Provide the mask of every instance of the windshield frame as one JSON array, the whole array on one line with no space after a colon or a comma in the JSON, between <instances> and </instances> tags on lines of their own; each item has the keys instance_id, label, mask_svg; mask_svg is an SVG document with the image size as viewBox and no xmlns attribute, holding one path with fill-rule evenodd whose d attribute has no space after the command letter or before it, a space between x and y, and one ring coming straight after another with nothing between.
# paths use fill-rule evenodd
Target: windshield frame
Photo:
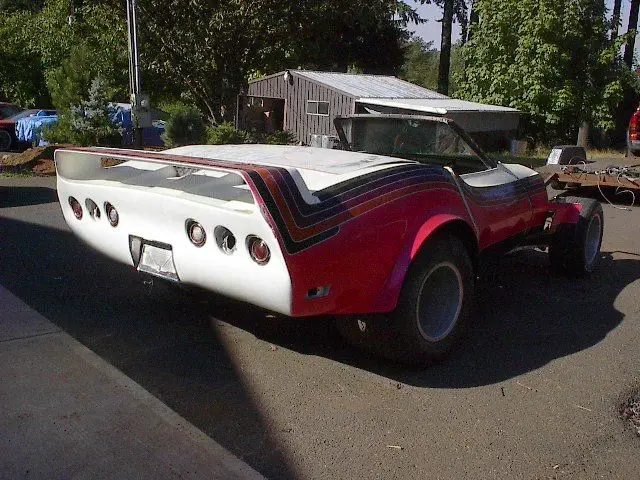
<instances>
[{"instance_id":1,"label":"windshield frame","mask_svg":"<svg viewBox=\"0 0 640 480\"><path fill-rule=\"evenodd\" d=\"M346 136L342 127L343 122L351 120L366 119L374 119L378 120L383 119L411 120L442 123L445 124L464 141L479 158L484 165L489 169L497 168L498 162L487 156L471 137L458 125L452 120L446 117L402 114L355 114L351 115L339 116L334 119L334 125L339 137L341 143L347 151L352 151L351 146ZM399 154L397 158L403 158ZM376 152L367 152L371 154Z\"/></svg>"}]
</instances>

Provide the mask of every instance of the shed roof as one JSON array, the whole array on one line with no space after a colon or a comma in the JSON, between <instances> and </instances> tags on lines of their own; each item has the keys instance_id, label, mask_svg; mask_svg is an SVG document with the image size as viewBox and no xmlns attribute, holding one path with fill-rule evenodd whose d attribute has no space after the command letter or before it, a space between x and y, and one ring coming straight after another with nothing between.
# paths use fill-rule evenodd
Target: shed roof
<instances>
[{"instance_id":1,"label":"shed roof","mask_svg":"<svg viewBox=\"0 0 640 480\"><path fill-rule=\"evenodd\" d=\"M328 87L354 97L383 98L409 98L442 99L449 98L436 92L402 80L392 76L361 74L353 74L337 72L325 72L301 70L289 70L290 73L324 85ZM284 75L284 71L249 82L254 83Z\"/></svg>"},{"instance_id":2,"label":"shed roof","mask_svg":"<svg viewBox=\"0 0 640 480\"><path fill-rule=\"evenodd\" d=\"M402 80L392 76L360 74L354 74L335 72L322 72L314 71L296 70L295 74L323 84L329 87L357 97L388 98L426 98L430 99L447 98L446 96L436 92Z\"/></svg>"}]
</instances>

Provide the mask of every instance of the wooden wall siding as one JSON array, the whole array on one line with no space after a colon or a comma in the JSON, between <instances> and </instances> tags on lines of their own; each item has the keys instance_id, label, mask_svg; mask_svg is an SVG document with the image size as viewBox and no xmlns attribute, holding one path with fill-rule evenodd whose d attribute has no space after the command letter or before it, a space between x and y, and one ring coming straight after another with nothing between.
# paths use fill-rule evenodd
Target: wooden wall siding
<instances>
[{"instance_id":1,"label":"wooden wall siding","mask_svg":"<svg viewBox=\"0 0 640 480\"><path fill-rule=\"evenodd\" d=\"M311 134L336 135L335 128L333 122L336 117L353 113L354 103L354 97L333 90L323 85L298 76L292 72L293 83L286 83L281 75L250 83L247 93L248 96L285 99L285 113L284 128L293 132L299 140L306 144L310 144ZM311 115L306 114L306 100L329 101L329 116Z\"/></svg>"}]
</instances>

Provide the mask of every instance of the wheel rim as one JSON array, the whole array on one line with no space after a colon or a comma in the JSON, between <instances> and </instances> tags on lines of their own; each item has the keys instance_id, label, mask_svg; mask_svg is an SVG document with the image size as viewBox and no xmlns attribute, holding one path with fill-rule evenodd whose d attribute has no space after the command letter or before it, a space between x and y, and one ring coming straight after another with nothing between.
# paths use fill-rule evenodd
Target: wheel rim
<instances>
[{"instance_id":1,"label":"wheel rim","mask_svg":"<svg viewBox=\"0 0 640 480\"><path fill-rule=\"evenodd\" d=\"M585 244L585 262L588 267L592 266L595 262L600 248L602 220L600 214L595 214L590 220L586 235Z\"/></svg>"},{"instance_id":2,"label":"wheel rim","mask_svg":"<svg viewBox=\"0 0 640 480\"><path fill-rule=\"evenodd\" d=\"M464 290L461 274L455 265L449 262L443 262L433 267L425 277L417 303L417 321L420 334L429 342L437 342L447 337L455 327L461 310Z\"/></svg>"},{"instance_id":3,"label":"wheel rim","mask_svg":"<svg viewBox=\"0 0 640 480\"><path fill-rule=\"evenodd\" d=\"M7 150L10 148L12 140L10 134L4 130L0 130L0 150Z\"/></svg>"}]
</instances>

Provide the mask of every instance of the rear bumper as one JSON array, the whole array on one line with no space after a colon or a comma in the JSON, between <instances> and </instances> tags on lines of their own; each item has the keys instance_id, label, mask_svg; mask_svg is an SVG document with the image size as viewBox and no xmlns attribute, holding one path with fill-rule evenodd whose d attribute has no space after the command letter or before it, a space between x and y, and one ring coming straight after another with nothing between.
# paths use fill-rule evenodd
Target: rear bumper
<instances>
[{"instance_id":1,"label":"rear bumper","mask_svg":"<svg viewBox=\"0 0 640 480\"><path fill-rule=\"evenodd\" d=\"M286 315L291 315L291 279L276 238L258 208L250 204L246 210L236 211L201 202L189 195L177 194L162 188L124 185L118 183L69 180L59 175L57 185L63 215L72 231L90 246L117 261L135 267L130 248L130 236L171 246L176 271L181 283L194 285ZM267 265L259 265L250 258L245 241L248 235L257 235L269 245L272 255ZM213 230L218 224L228 228L238 240L232 254L225 254L215 241ZM188 219L194 219L204 226L208 239L202 247L193 246L187 235L185 224ZM111 203L119 212L119 223L113 228L107 220L104 208L105 201ZM70 195L79 201L85 212L80 220L75 217L69 203ZM85 203L87 199L93 200L101 211L100 219L90 216Z\"/></svg>"}]
</instances>

